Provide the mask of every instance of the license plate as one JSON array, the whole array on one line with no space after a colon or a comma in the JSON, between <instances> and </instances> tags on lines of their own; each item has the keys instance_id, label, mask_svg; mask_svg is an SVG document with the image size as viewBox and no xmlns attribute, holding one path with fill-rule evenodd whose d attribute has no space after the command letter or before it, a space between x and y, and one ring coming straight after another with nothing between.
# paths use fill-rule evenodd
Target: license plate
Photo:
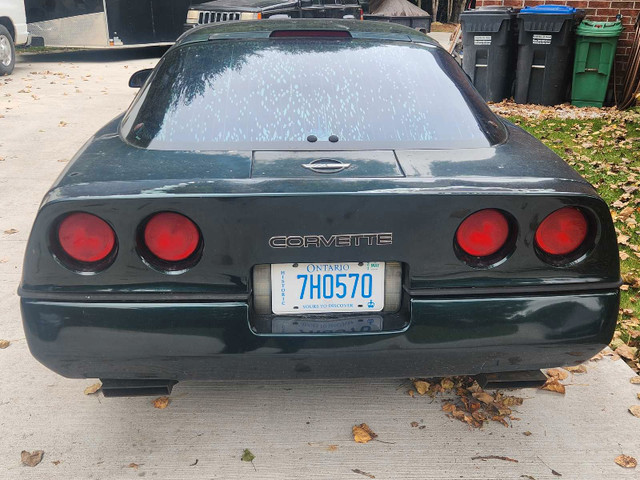
<instances>
[{"instance_id":1,"label":"license plate","mask_svg":"<svg viewBox=\"0 0 640 480\"><path fill-rule=\"evenodd\" d=\"M377 332L382 330L383 319L379 316L365 316L352 318L324 320L311 320L291 318L274 318L272 322L272 333L277 334L320 334L343 333L360 333Z\"/></svg>"},{"instance_id":2,"label":"license plate","mask_svg":"<svg viewBox=\"0 0 640 480\"><path fill-rule=\"evenodd\" d=\"M384 290L385 268L384 262L350 262L346 263L314 263L272 264L271 269L272 295L272 311L276 314L304 314L342 312L380 312L384 306Z\"/></svg>"}]
</instances>

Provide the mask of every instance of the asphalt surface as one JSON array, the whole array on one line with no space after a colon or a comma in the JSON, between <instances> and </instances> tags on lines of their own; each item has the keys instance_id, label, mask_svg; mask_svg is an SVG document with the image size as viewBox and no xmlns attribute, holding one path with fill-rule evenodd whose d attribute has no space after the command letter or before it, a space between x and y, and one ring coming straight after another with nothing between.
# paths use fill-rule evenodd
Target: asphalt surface
<instances>
[{"instance_id":1,"label":"asphalt surface","mask_svg":"<svg viewBox=\"0 0 640 480\"><path fill-rule=\"evenodd\" d=\"M526 398L509 429L495 422L478 430L444 416L439 399L409 397L400 380L241 383L190 382L177 385L166 410L155 409L149 398L104 399L101 394L86 396L82 391L95 380L68 380L49 371L30 356L21 325L17 292L25 243L42 196L73 155L96 130L127 107L136 92L126 86L132 72L155 65L160 49L57 53L20 56L13 77L0 77L0 312L0 338L12 341L9 347L0 351L0 479L127 479L144 477L162 479L438 479L442 478L503 479L574 479L639 478L640 470L625 470L613 462L622 453L640 458L640 420L626 412L636 402L640 387L629 382L634 373L621 361L608 358L586 364L587 374L568 376L566 396L534 389L521 390L511 393ZM380 439L364 445L352 442L351 427L364 422L371 426ZM21 466L21 450L45 452L42 462L34 467ZM250 464L239 459L246 447L256 456ZM513 460L473 458L481 456L507 457Z\"/></svg>"}]
</instances>

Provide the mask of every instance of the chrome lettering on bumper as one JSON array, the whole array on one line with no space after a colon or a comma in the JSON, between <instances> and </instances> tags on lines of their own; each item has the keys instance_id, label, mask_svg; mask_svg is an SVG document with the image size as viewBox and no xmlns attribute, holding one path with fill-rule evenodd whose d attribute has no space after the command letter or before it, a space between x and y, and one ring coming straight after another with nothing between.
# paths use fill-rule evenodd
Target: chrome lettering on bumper
<instances>
[{"instance_id":1,"label":"chrome lettering on bumper","mask_svg":"<svg viewBox=\"0 0 640 480\"><path fill-rule=\"evenodd\" d=\"M348 247L393 245L393 233L389 232L382 232L380 233L342 234L336 234L328 236L320 235L311 235L299 236L295 235L289 236L274 236L269 239L269 246L273 248L288 248L331 247Z\"/></svg>"}]
</instances>

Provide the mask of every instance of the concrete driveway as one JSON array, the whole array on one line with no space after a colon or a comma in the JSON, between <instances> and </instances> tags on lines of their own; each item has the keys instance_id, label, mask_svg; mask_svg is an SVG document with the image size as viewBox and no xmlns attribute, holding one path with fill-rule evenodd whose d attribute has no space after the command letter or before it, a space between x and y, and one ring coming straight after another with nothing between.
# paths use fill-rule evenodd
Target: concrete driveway
<instances>
[{"instance_id":1,"label":"concrete driveway","mask_svg":"<svg viewBox=\"0 0 640 480\"><path fill-rule=\"evenodd\" d=\"M13 77L0 77L0 322L0 338L12 341L9 347L0 351L0 479L128 479L141 477L163 479L441 479L446 478L491 479L572 479L639 478L640 470L625 470L614 463L614 458L623 453L640 459L640 420L626 412L635 403L640 387L629 382L634 373L621 361L608 358L586 364L587 374L568 376L566 396L528 388L512 393L525 398L510 429L495 422L478 431L443 415L440 399L410 398L400 380L286 382L268 383L179 383L166 410L154 409L149 398L105 399L100 395L84 396L83 391L93 380L68 380L52 373L31 358L22 331L17 294L25 243L40 200L67 162L94 131L127 107L136 91L127 88L127 79L135 70L155 65L159 49L117 51L58 53L20 56ZM379 435L379 441L356 445L351 438L351 426L365 422ZM20 451L45 450L44 460L36 467L21 466ZM251 464L239 460L245 447L257 456ZM518 461L473 459L479 456L504 456Z\"/></svg>"}]
</instances>

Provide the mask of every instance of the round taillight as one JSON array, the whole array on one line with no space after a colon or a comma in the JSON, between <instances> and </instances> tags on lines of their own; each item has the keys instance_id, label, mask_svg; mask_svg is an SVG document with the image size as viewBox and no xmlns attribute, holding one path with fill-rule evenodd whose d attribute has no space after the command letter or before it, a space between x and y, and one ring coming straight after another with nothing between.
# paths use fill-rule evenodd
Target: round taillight
<instances>
[{"instance_id":1,"label":"round taillight","mask_svg":"<svg viewBox=\"0 0 640 480\"><path fill-rule=\"evenodd\" d=\"M114 231L105 221L98 217L88 213L78 212L66 216L59 224L57 233L59 244L64 253L76 261L86 263L94 263L106 259L114 249L116 240Z\"/></svg>"},{"instance_id":2,"label":"round taillight","mask_svg":"<svg viewBox=\"0 0 640 480\"><path fill-rule=\"evenodd\" d=\"M486 209L474 213L466 218L460 225L456 233L456 239L457 243L462 250L469 255L476 257L486 257L496 253L505 245L509 235L509 224L504 215L500 211L493 209Z\"/></svg>"},{"instance_id":3,"label":"round taillight","mask_svg":"<svg viewBox=\"0 0 640 480\"><path fill-rule=\"evenodd\" d=\"M144 242L149 251L155 256L163 261L172 262L178 262L189 258L196 250L200 242L200 234L196 225L188 218L180 214L169 212L163 212L154 215L146 224L144 228Z\"/></svg>"},{"instance_id":4,"label":"round taillight","mask_svg":"<svg viewBox=\"0 0 640 480\"><path fill-rule=\"evenodd\" d=\"M587 236L588 230L588 222L581 210L575 207L563 207L547 216L538 227L535 236L536 245L545 253L553 256L566 255L576 251L584 242Z\"/></svg>"}]
</instances>

